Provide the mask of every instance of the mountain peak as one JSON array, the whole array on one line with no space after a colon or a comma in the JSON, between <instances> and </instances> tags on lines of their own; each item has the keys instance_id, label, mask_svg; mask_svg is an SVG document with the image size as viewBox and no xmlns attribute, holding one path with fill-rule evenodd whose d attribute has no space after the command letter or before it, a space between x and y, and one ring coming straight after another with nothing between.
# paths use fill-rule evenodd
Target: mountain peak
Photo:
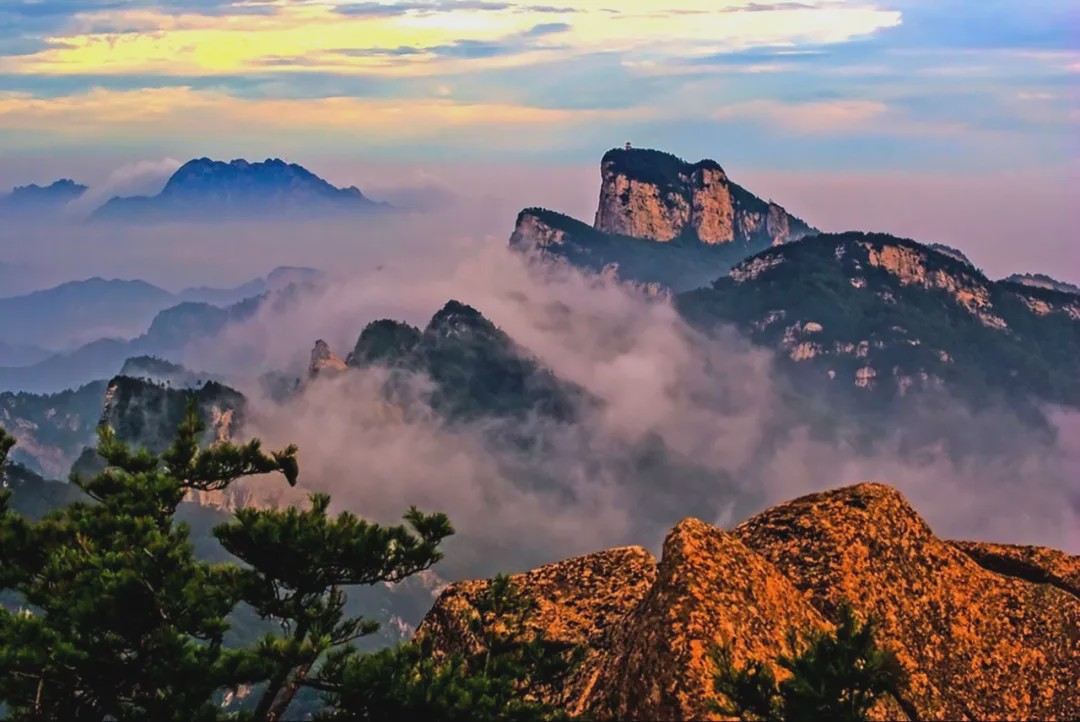
<instances>
[{"instance_id":1,"label":"mountain peak","mask_svg":"<svg viewBox=\"0 0 1080 722\"><path fill-rule=\"evenodd\" d=\"M441 335L447 335L465 330L480 330L492 332L497 331L496 327L476 309L468 305L455 300L449 300L432 318L425 333L437 333Z\"/></svg>"},{"instance_id":2,"label":"mountain peak","mask_svg":"<svg viewBox=\"0 0 1080 722\"><path fill-rule=\"evenodd\" d=\"M512 579L536 604L525 620L526 628L542 630L550 640L581 648L586 661L544 699L573 716L583 713L603 719L697 719L705 716L709 701L716 699L709 649L728 645L738 666L757 660L776 672L776 659L789 650L789 632L825 631L838 622L841 605L849 604L860 619L877 618L880 644L894 651L905 672L904 680L873 717L891 719L1067 718L1080 705L1080 691L1073 682L1076 654L1070 631L1080 620L1080 600L1063 585L1040 584L1027 577L1060 579L1080 561L1049 550L992 549L968 556L968 547L939 539L898 490L879 484L863 484L811 495L770 509L727 532L694 518L680 523L667 535L658 564L644 550L612 550L552 564ZM416 636L443 653L476 648L483 636L454 621L470 614L490 582L468 581L450 585L424 620ZM1040 695L1030 695L1030 679L1040 679ZM1007 561L1023 558L1023 574Z\"/></svg>"},{"instance_id":3,"label":"mountain peak","mask_svg":"<svg viewBox=\"0 0 1080 722\"><path fill-rule=\"evenodd\" d=\"M230 218L259 218L289 216L303 217L345 213L365 212L389 207L366 198L356 187L338 188L300 165L273 158L254 163L243 159L220 161L203 157L187 161L170 177L160 194L152 197L114 198L93 214L95 218L126 220L196 220Z\"/></svg>"},{"instance_id":4,"label":"mountain peak","mask_svg":"<svg viewBox=\"0 0 1080 722\"><path fill-rule=\"evenodd\" d=\"M1033 288L1045 289L1075 295L1080 295L1080 287L1073 284L1057 280L1045 274L1034 274L1027 273L1023 274L1013 274L1005 279L1006 282L1018 284Z\"/></svg>"},{"instance_id":5,"label":"mountain peak","mask_svg":"<svg viewBox=\"0 0 1080 722\"><path fill-rule=\"evenodd\" d=\"M671 153L660 150L628 147L630 148L613 148L604 154L601 164L604 169L664 188L677 187L682 183L682 176L690 176L699 171L710 170L725 175L721 165L712 159L704 159L692 164Z\"/></svg>"},{"instance_id":6,"label":"mountain peak","mask_svg":"<svg viewBox=\"0 0 1080 722\"><path fill-rule=\"evenodd\" d=\"M763 200L731 182L719 163L707 159L691 164L672 154L656 150L627 148L607 151L601 163L602 184L599 204L594 225L600 231L663 242L689 238L705 244L776 245L808 235L814 230L778 205Z\"/></svg>"},{"instance_id":7,"label":"mountain peak","mask_svg":"<svg viewBox=\"0 0 1080 722\"><path fill-rule=\"evenodd\" d=\"M81 197L88 187L65 177L46 186L34 184L17 186L8 194L0 197L0 212L4 212L17 214L43 211L52 208L59 208Z\"/></svg>"}]
</instances>

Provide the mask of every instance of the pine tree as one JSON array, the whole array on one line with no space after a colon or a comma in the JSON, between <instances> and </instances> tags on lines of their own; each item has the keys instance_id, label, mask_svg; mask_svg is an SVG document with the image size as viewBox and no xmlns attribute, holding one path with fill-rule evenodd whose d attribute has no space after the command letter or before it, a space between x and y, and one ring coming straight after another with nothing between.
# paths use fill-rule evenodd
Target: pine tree
<instances>
[{"instance_id":1,"label":"pine tree","mask_svg":"<svg viewBox=\"0 0 1080 722\"><path fill-rule=\"evenodd\" d=\"M887 694L895 694L902 679L902 669L893 653L878 646L874 619L861 624L850 605L843 604L839 612L840 623L834 632L813 631L801 636L793 629L789 634L790 653L777 657L777 665L790 674L782 681L778 682L770 667L761 661L752 661L742 668L734 666L730 645L713 649L713 660L717 670L714 680L714 692L727 703L715 702L711 706L712 711L746 720L770 722L820 722L824 720L847 722L866 720L872 707Z\"/></svg>"},{"instance_id":2,"label":"pine tree","mask_svg":"<svg viewBox=\"0 0 1080 722\"><path fill-rule=\"evenodd\" d=\"M286 637L266 636L251 652L245 665L265 670L268 681L255 708L254 718L272 722L282 718L301 686L311 686L312 668L327 654L337 649L333 664L341 664L356 653L346 645L379 629L377 621L345 617L346 586L395 583L430 567L443 557L437 547L454 531L444 514L425 515L413 507L404 517L409 526L384 527L361 520L346 511L334 519L328 518L329 496L318 494L311 496L311 508L303 511L292 508L285 511L239 510L233 523L214 530L225 549L251 566L242 573L243 599L263 617L280 622Z\"/></svg>"},{"instance_id":3,"label":"pine tree","mask_svg":"<svg viewBox=\"0 0 1080 722\"><path fill-rule=\"evenodd\" d=\"M328 711L320 718L337 722L390 722L403 719L436 719L448 722L532 722L567 719L566 713L546 701L581 661L582 649L551 642L542 633L527 630L525 622L534 609L534 603L506 576L495 577L486 593L474 603L475 612L464 621L478 643L476 650L443 655L436 654L428 640L405 644L373 654L332 661L324 670L321 683L328 692Z\"/></svg>"},{"instance_id":4,"label":"pine tree","mask_svg":"<svg viewBox=\"0 0 1080 722\"><path fill-rule=\"evenodd\" d=\"M211 565L195 559L185 525L173 522L175 510L189 489L218 490L241 477L278 471L295 484L297 469L294 447L265 455L256 440L242 446L223 444L202 451L197 446L202 427L193 407L179 430L175 443L160 457L126 448L106 426L100 430L98 450L108 467L92 479L72 478L91 500L70 505L32 523L3 506L0 521L0 564L4 586L17 592L26 606L20 611L0 610L0 695L15 718L79 720L188 720L213 719L217 713L211 701L216 690L242 682L230 678L231 659L221 642L228 625L225 618L239 600L242 576L236 565Z\"/></svg>"},{"instance_id":5,"label":"pine tree","mask_svg":"<svg viewBox=\"0 0 1080 722\"><path fill-rule=\"evenodd\" d=\"M108 427L100 429L98 451L107 466L90 479L72 479L89 497L31 522L9 509L10 492L0 492L0 589L17 591L22 609L0 609L0 700L14 720L215 720L226 716L219 703L224 692L245 683L261 689L252 707L239 716L258 722L280 721L301 688L324 695L328 719L396 720L418 716L447 720L544 720L564 717L540 699L552 692L577 661L578 652L523 632L533 605L505 578L497 578L468 623L484 652L437 656L429 644L412 643L374 654L360 654L351 643L377 629L375 620L345 615L347 587L399 582L441 560L440 543L454 531L445 515L409 510L402 526L379 526L346 513L329 517L330 497L313 494L310 509L240 510L232 523L216 528L215 537L241 564L211 564L195 558L186 525L175 522L175 511L189 490L221 490L240 477L278 472L295 485L299 471L295 446L265 454L258 441L198 448L203 429L196 406L191 405L173 444L160 456L127 448ZM247 649L228 649L223 642L230 614L243 602L282 628ZM14 441L0 428L0 471Z\"/></svg>"}]
</instances>

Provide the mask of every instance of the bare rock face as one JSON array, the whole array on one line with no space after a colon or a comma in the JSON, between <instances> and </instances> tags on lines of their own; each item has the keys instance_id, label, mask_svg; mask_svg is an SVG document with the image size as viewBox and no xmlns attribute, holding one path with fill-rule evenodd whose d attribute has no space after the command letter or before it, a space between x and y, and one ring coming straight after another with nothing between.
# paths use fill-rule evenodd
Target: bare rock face
<instances>
[{"instance_id":1,"label":"bare rock face","mask_svg":"<svg viewBox=\"0 0 1080 722\"><path fill-rule=\"evenodd\" d=\"M588 655L557 699L547 701L561 704L578 713L595 683L602 658L609 654L614 628L633 612L656 578L656 563L651 554L639 547L626 547L598 553L542 567L531 572L513 577L513 581L537 601L537 609L527 623L530 630L542 629L550 641L585 646ZM476 616L474 602L488 590L488 581L469 581L452 585L442 594L417 631L417 638L429 637L435 641L437 651L445 653L480 650L480 642L469 629L467 620Z\"/></svg>"},{"instance_id":2,"label":"bare rock face","mask_svg":"<svg viewBox=\"0 0 1080 722\"><path fill-rule=\"evenodd\" d=\"M1080 667L1080 599L1056 587L999 574L979 566L961 550L937 538L897 490L878 484L868 484L813 495L773 508L735 528L733 534L773 564L828 617L846 599L860 615L879 618L882 638L897 654L909 677L902 701L924 719L1066 719L1080 714L1080 688L1075 684Z\"/></svg>"},{"instance_id":3,"label":"bare rock face","mask_svg":"<svg viewBox=\"0 0 1080 722\"><path fill-rule=\"evenodd\" d=\"M908 676L898 696L873 711L880 719L1075 719L1080 713L1080 598L1076 594L1080 559L1053 550L941 541L896 490L877 484L865 484L809 496L771 509L726 532L694 519L681 522L668 536L658 568L643 549L621 549L554 564L515 579L539 603L530 625L557 640L584 645L589 653L574 677L556 696L567 711L603 719L706 719L714 671L708 655L713 645L730 644L737 664L753 659L771 664L785 651L788 629L829 629L842 602L850 602L859 617L879 619L879 642L896 653ZM487 582L462 582L448 588L420 629L446 651L478 643L461 620Z\"/></svg>"},{"instance_id":4,"label":"bare rock face","mask_svg":"<svg viewBox=\"0 0 1080 722\"><path fill-rule=\"evenodd\" d=\"M706 245L741 243L765 246L797 239L812 232L811 228L776 204L764 202L730 181L721 167L710 159L691 164L672 155L655 150L617 149L608 152L603 158L601 168L602 183L595 223L596 230L612 234L665 242L688 236Z\"/></svg>"},{"instance_id":5,"label":"bare rock face","mask_svg":"<svg viewBox=\"0 0 1080 722\"><path fill-rule=\"evenodd\" d=\"M951 543L966 554L980 566L992 572L1025 580L1034 583L1053 585L1075 596L1080 597L1080 557L1072 556L1050 548L960 541Z\"/></svg>"},{"instance_id":6,"label":"bare rock face","mask_svg":"<svg viewBox=\"0 0 1080 722\"><path fill-rule=\"evenodd\" d=\"M553 246L562 246L567 238L564 230L555 228L550 225L536 213L526 212L520 214L510 241L510 247L543 250Z\"/></svg>"},{"instance_id":7,"label":"bare rock face","mask_svg":"<svg viewBox=\"0 0 1080 722\"><path fill-rule=\"evenodd\" d=\"M706 715L714 670L709 656L712 646L731 643L737 664L750 659L770 660L782 648L789 625L821 629L827 622L769 562L752 551L731 535L693 518L679 524L667 537L657 579L637 609L623 624L617 625L610 653L604 659L598 680L585 704L592 714L603 719L699 719Z\"/></svg>"},{"instance_id":8,"label":"bare rock face","mask_svg":"<svg viewBox=\"0 0 1080 722\"><path fill-rule=\"evenodd\" d=\"M309 368L309 377L314 378L320 375L325 375L340 372L347 369L346 363L333 353L328 344L322 340L318 340L313 348Z\"/></svg>"}]
</instances>

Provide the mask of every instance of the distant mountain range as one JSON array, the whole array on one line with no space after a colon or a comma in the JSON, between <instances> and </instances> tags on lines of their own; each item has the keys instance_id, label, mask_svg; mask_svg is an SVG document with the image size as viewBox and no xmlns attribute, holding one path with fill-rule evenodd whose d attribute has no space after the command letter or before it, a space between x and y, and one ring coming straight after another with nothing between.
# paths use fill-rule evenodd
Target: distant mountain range
<instances>
[{"instance_id":1,"label":"distant mountain range","mask_svg":"<svg viewBox=\"0 0 1080 722\"><path fill-rule=\"evenodd\" d=\"M66 351L98 340L112 338L130 338L142 333L161 311L181 303L195 303L225 306L272 291L282 289L295 282L303 283L321 280L323 273L315 269L299 267L278 267L265 276L231 288L196 287L173 293L145 281L94 278L64 283L55 287L9 298L0 298L0 318L17 319L18 323L6 324L3 341L11 347L40 348Z\"/></svg>"},{"instance_id":2,"label":"distant mountain range","mask_svg":"<svg viewBox=\"0 0 1080 722\"><path fill-rule=\"evenodd\" d=\"M56 352L28 364L16 364L0 367L0 390L51 393L115 375L128 358L139 356L167 356L177 353L194 340L211 338L227 325L250 317L271 294L288 297L290 289L302 288L320 281L325 274L310 268L284 267L276 269L264 278L249 282L234 289L192 289L174 295L143 282L105 281L99 279L71 284L26 296L0 300L0 313L6 318L34 318L58 338L85 321L88 326L95 320L115 326L122 321L131 330L140 320L143 326L124 337L98 338L68 351ZM85 293L84 303L94 307L97 315L86 322L79 304ZM8 326L14 331L23 330L35 324L21 323ZM183 298L212 298L217 304ZM23 348L15 348L12 353L33 353Z\"/></svg>"},{"instance_id":3,"label":"distant mountain range","mask_svg":"<svg viewBox=\"0 0 1080 722\"><path fill-rule=\"evenodd\" d=\"M90 219L101 221L151 223L160 222L199 222L229 220L255 220L271 218L317 219L390 210L391 205L367 198L357 187L338 188L300 165L273 158L253 163L239 158L228 162L199 158L186 163L173 173L160 193L154 196L114 197L90 212ZM68 179L61 179L47 186L29 185L16 187L10 193L0 196L0 217L39 222L56 221L56 212L86 194L88 187Z\"/></svg>"},{"instance_id":4,"label":"distant mountain range","mask_svg":"<svg viewBox=\"0 0 1080 722\"><path fill-rule=\"evenodd\" d=\"M227 162L201 158L186 163L175 172L158 195L111 199L91 215L92 220L151 222L256 219L288 217L306 218L365 213L388 209L388 205L370 200L356 187L338 188L299 165L276 159L253 163L240 159Z\"/></svg>"},{"instance_id":5,"label":"distant mountain range","mask_svg":"<svg viewBox=\"0 0 1080 722\"><path fill-rule=\"evenodd\" d=\"M10 193L0 196L0 217L40 217L40 214L54 211L79 198L87 191L88 187L68 179L60 179L47 186L33 184L15 187Z\"/></svg>"}]
</instances>

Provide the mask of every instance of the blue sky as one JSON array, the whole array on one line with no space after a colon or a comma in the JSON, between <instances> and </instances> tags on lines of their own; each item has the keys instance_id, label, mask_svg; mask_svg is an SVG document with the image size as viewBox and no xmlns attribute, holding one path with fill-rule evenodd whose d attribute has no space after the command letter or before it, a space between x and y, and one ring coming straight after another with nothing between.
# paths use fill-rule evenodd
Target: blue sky
<instances>
[{"instance_id":1,"label":"blue sky","mask_svg":"<svg viewBox=\"0 0 1080 722\"><path fill-rule=\"evenodd\" d=\"M724 0L513 2L469 0L408 0L397 2L298 0L6 0L0 6L0 155L120 152L147 155L319 155L334 152L357 158L573 162L628 139L696 158L709 155L762 169L985 171L1058 165L1076 160L1080 64L1075 3L1067 0L869 0L784 0L777 2Z\"/></svg>"}]
</instances>

